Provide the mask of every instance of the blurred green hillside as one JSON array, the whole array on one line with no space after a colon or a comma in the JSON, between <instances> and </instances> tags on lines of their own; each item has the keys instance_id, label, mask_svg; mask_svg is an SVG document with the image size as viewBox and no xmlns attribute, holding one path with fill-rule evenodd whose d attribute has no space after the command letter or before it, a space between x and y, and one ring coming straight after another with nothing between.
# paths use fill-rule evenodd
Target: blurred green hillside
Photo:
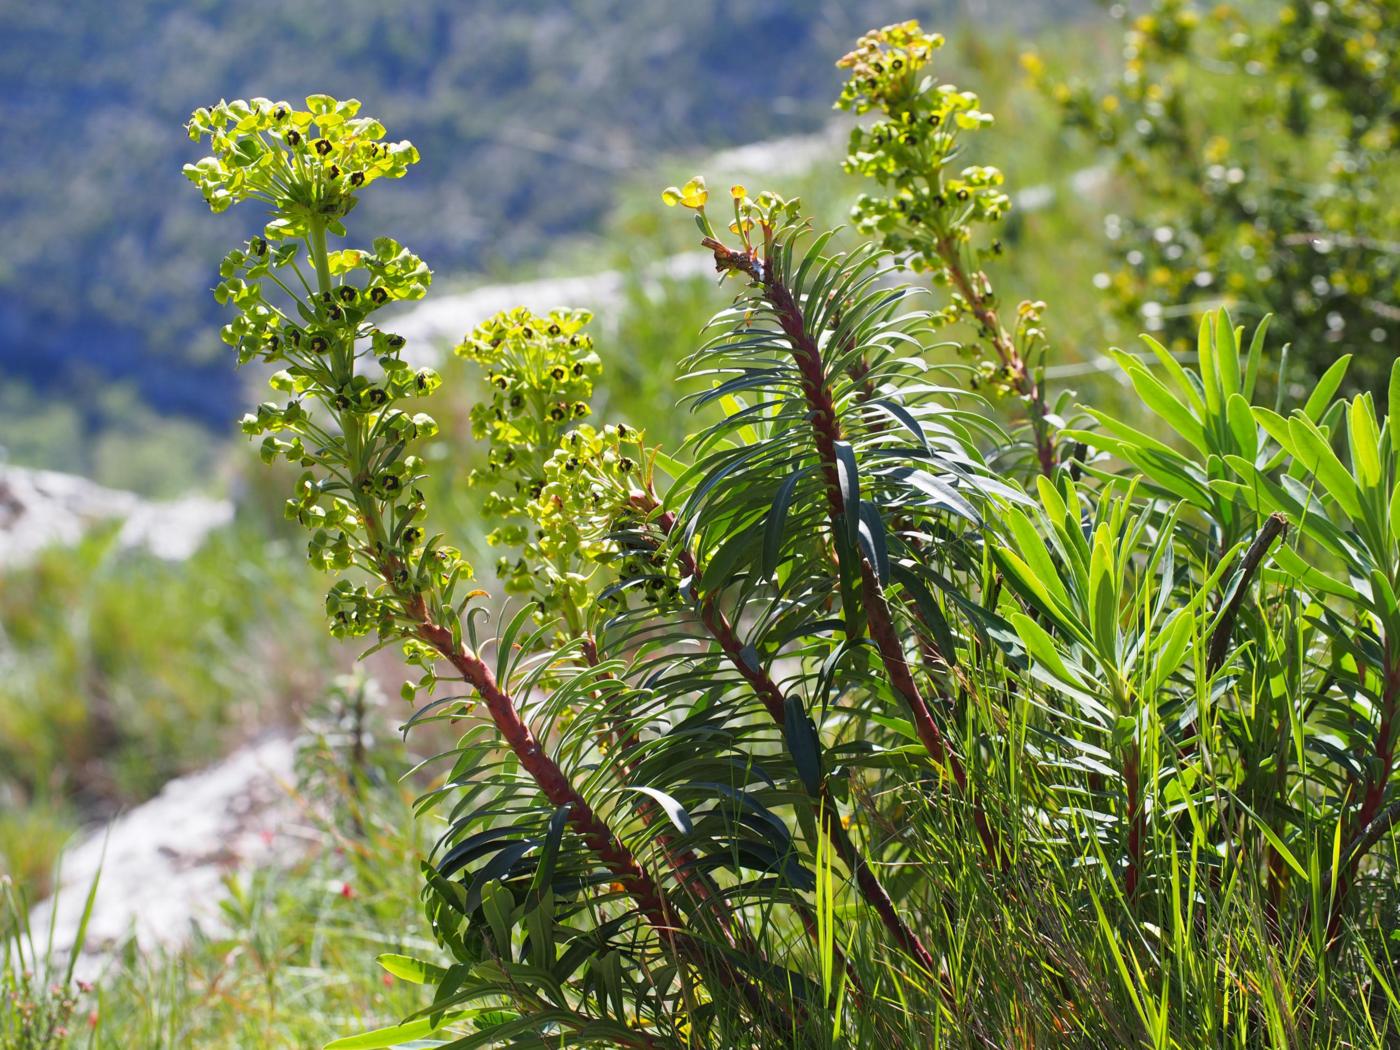
<instances>
[{"instance_id":1,"label":"blurred green hillside","mask_svg":"<svg viewBox=\"0 0 1400 1050\"><path fill-rule=\"evenodd\" d=\"M178 127L192 109L223 96L300 97L315 90L356 97L432 159L410 180L365 205L372 226L394 229L442 274L498 274L537 258L558 238L592 230L615 201L619 182L668 151L722 146L815 129L827 119L837 75L832 62L866 26L915 15L946 26L964 16L955 0L705 0L684 4L628 4L615 0L382 4L361 0L289 4L257 0L232 5L206 0L80 0L71 4L10 5L0 43L0 230L0 409L0 444L13 460L102 475L114 483L173 489L197 476L203 461L161 480L126 464L142 437L190 444L180 419L222 427L236 403L229 362L214 334L216 312L206 293L219 250L207 235L205 208L183 183ZM1018 30L1087 9L1087 0L1013 1L982 18L990 31ZM251 211L240 218L250 230L260 221Z\"/></svg>"}]
</instances>

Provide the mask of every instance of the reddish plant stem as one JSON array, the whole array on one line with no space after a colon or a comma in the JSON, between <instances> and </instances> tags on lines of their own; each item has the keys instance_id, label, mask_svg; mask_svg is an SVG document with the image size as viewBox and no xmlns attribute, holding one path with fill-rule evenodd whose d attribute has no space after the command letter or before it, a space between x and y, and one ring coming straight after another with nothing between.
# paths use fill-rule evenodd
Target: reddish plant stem
<instances>
[{"instance_id":1,"label":"reddish plant stem","mask_svg":"<svg viewBox=\"0 0 1400 1050\"><path fill-rule=\"evenodd\" d=\"M1138 757L1130 752L1124 757L1123 772L1126 800L1127 840L1127 865L1124 878L1124 889L1130 903L1137 899L1142 863L1142 811Z\"/></svg>"},{"instance_id":2,"label":"reddish plant stem","mask_svg":"<svg viewBox=\"0 0 1400 1050\"><path fill-rule=\"evenodd\" d=\"M480 695L501 735L548 800L556 806L569 806L567 819L591 852L598 857L636 904L639 912L673 952L719 977L720 981L743 997L760 1017L769 1005L759 989L725 966L713 966L701 947L685 929L662 889L599 815L589 806L554 761L548 756L520 715L514 700L502 690L486 664L454 640L451 631L433 620L420 593L407 598L404 611L417 625L417 635L439 652Z\"/></svg>"},{"instance_id":3,"label":"reddish plant stem","mask_svg":"<svg viewBox=\"0 0 1400 1050\"><path fill-rule=\"evenodd\" d=\"M815 801L823 829L846 867L856 880L857 888L902 950L931 973L935 969L933 957L917 935L900 916L883 884L852 839L841 820L839 809L824 780ZM710 595L700 601L700 620L731 664L751 687L774 722L780 727L785 724L786 709L782 691L768 673L745 658L743 642ZM655 523L665 537L672 535L676 522L675 515L668 511L656 516ZM699 578L693 554L683 549L679 555L681 570L693 578ZM634 497L633 504L649 513L659 509L653 498Z\"/></svg>"},{"instance_id":4,"label":"reddish plant stem","mask_svg":"<svg viewBox=\"0 0 1400 1050\"><path fill-rule=\"evenodd\" d=\"M1014 341L1002 325L999 317L988 298L976 285L963 263L956 243L946 235L936 240L937 252L951 280L968 305L969 311L981 327L1010 376L1013 387L1026 401L1041 472L1048 477L1052 475L1057 461L1057 455L1048 420L1048 411L1043 390L1029 370Z\"/></svg>"},{"instance_id":5,"label":"reddish plant stem","mask_svg":"<svg viewBox=\"0 0 1400 1050\"><path fill-rule=\"evenodd\" d=\"M742 272L759 287L787 338L810 412L810 422L823 478L832 533L838 535L844 527L846 509L837 468L836 445L843 439L819 346L807 328L805 317L789 288L777 278L771 249L762 267L747 253L733 251L710 237L701 242L713 251L719 270ZM968 782L963 764L938 727L911 672L894 624L892 612L873 566L862 556L859 561L863 605L870 633L883 662L891 684L908 706L918 737L935 762L948 769L961 795L968 794ZM1000 862L1000 846L980 806L974 803L974 822L988 856Z\"/></svg>"},{"instance_id":6,"label":"reddish plant stem","mask_svg":"<svg viewBox=\"0 0 1400 1050\"><path fill-rule=\"evenodd\" d=\"M760 957L758 948L743 921L728 906L719 887L700 867L700 860L693 850L677 846L669 832L659 831L656 839L681 888L714 913L729 945L742 950L756 958ZM643 824L648 827L663 826L666 818L651 799L643 797L638 808ZM625 756L641 745L634 731L623 732L614 726L610 732L612 745L622 750ZM595 668L601 663L595 639L589 634L581 639L585 662ZM634 768L624 757L621 766L627 774L632 775ZM610 673L605 673L606 678L614 678Z\"/></svg>"},{"instance_id":7,"label":"reddish plant stem","mask_svg":"<svg viewBox=\"0 0 1400 1050\"><path fill-rule=\"evenodd\" d=\"M1331 891L1332 901L1328 924L1328 941L1335 940L1340 931L1342 916L1366 852L1394 821L1381 819L1381 811L1395 761L1397 719L1400 720L1400 656L1393 652L1391 641L1387 638L1384 657L1381 714L1373 749L1374 765L1366 777L1362 799L1347 835L1338 864L1339 869L1326 880ZM1379 834L1374 830L1379 827L1383 828Z\"/></svg>"},{"instance_id":8,"label":"reddish plant stem","mask_svg":"<svg viewBox=\"0 0 1400 1050\"><path fill-rule=\"evenodd\" d=\"M680 931L671 908L659 886L571 784L566 775L547 754L520 715L514 700L501 689L486 664L454 639L451 630L433 621L420 594L409 600L406 612L417 625L417 634L443 656L479 694L499 732L546 798L556 806L569 806L568 822L632 897L642 915L673 947L678 945Z\"/></svg>"}]
</instances>

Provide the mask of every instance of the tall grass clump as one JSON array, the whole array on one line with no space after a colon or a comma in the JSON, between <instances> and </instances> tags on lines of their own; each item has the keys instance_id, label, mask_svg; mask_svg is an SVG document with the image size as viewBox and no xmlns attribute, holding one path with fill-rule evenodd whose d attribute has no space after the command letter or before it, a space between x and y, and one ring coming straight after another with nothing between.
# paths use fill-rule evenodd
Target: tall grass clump
<instances>
[{"instance_id":1,"label":"tall grass clump","mask_svg":"<svg viewBox=\"0 0 1400 1050\"><path fill-rule=\"evenodd\" d=\"M32 564L7 571L0 587L0 870L40 894L62 843L80 823L150 798L165 782L217 758L231 743L290 713L324 678L329 652L315 604L303 591L310 576L296 551L248 524L217 532L188 562L176 563L121 549L115 527L98 529L74 547L43 551Z\"/></svg>"},{"instance_id":2,"label":"tall grass clump","mask_svg":"<svg viewBox=\"0 0 1400 1050\"><path fill-rule=\"evenodd\" d=\"M74 976L95 899L96 881L90 886L72 944L65 953L57 950L54 925L36 931L30 920L28 895L10 876L0 874L0 1045L9 1050L58 1050L90 1040L97 1016L92 1012L93 986Z\"/></svg>"},{"instance_id":3,"label":"tall grass clump","mask_svg":"<svg viewBox=\"0 0 1400 1050\"><path fill-rule=\"evenodd\" d=\"M243 420L266 457L301 468L286 513L308 529L311 563L336 575L325 605L333 633L399 648L412 669L407 726L457 727L437 784L416 807L440 832L422 889L441 959L385 958L388 972L430 988L417 1015L333 1045L684 1047L1383 1045L1396 1037L1394 763L1400 719L1400 580L1400 370L1385 410L1371 393L1336 399L1348 361L1339 358L1301 403L1259 397L1267 325L1246 334L1220 310L1204 316L1195 353L1182 361L1155 343L1114 359L1141 403L1140 418L1120 418L1047 388L1045 303L1003 304L990 277L1009 203L999 169L959 160L990 120L974 94L939 81L933 59L942 40L909 22L867 35L841 63L850 77L839 104L867 117L853 133L847 167L872 179L849 250L805 221L800 202L735 185L717 209L700 177L662 196L695 214L699 244L733 292L682 366L700 429L670 452L624 421L594 422L592 392L604 362L583 310L507 311L469 332L456 351L485 374L471 423L489 453L467 482L499 556L500 609L431 521L422 452L438 428L419 403L441 384L435 370L410 366L382 308L428 294L428 267L393 239L340 243L359 193L420 159L350 100L236 101L196 111L188 129L213 152L186 170L216 211L253 199L272 211L264 231L228 254L215 295L234 310L224 336L242 361L271 363L274 397ZM937 339L956 323L977 334L948 365Z\"/></svg>"}]
</instances>

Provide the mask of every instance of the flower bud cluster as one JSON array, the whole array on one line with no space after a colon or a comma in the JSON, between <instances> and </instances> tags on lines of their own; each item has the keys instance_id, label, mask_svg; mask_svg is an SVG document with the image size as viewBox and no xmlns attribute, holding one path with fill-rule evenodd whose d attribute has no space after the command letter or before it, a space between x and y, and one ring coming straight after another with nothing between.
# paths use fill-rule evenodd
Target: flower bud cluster
<instances>
[{"instance_id":1,"label":"flower bud cluster","mask_svg":"<svg viewBox=\"0 0 1400 1050\"><path fill-rule=\"evenodd\" d=\"M345 351L345 339L371 341L375 354L395 356L403 345L402 337L379 330L373 323L374 312L395 301L422 299L432 275L422 260L389 238L378 238L371 250L349 249L326 253L322 261L328 288L313 294L309 290L317 275L305 273L299 261L304 258L303 246L294 242L271 247L267 238L259 236L229 253L221 264L214 298L222 305L235 307L237 315L220 330L223 341L236 349L240 365L256 359L273 364L307 352L319 360L329 360L337 350Z\"/></svg>"},{"instance_id":2,"label":"flower bud cluster","mask_svg":"<svg viewBox=\"0 0 1400 1050\"><path fill-rule=\"evenodd\" d=\"M883 195L861 195L853 214L860 231L880 235L885 247L904 256L915 271L943 271L940 244L960 245L970 241L973 225L998 222L1011 208L999 169L977 165L952 173L948 164L959 150L961 134L989 126L994 118L980 109L977 95L933 80L928 67L944 38L923 32L916 22L905 22L862 36L856 49L837 62L850 73L836 106L856 114L879 113L879 120L852 129L845 169L874 179L886 189Z\"/></svg>"},{"instance_id":3,"label":"flower bud cluster","mask_svg":"<svg viewBox=\"0 0 1400 1050\"><path fill-rule=\"evenodd\" d=\"M538 529L537 544L542 555L558 565L572 559L587 563L610 561L617 547L607 539L621 517L628 515L631 498L642 491L648 467L647 453L639 431L625 424L607 425L600 430L585 424L566 435L544 465L544 487L527 511Z\"/></svg>"},{"instance_id":4,"label":"flower bud cluster","mask_svg":"<svg viewBox=\"0 0 1400 1050\"><path fill-rule=\"evenodd\" d=\"M1041 359L1049 346L1043 322L1046 302L1025 300L1018 304L1014 328L1010 335L1016 351L1015 356L1007 360L983 357L978 360L968 385L993 400L1025 397L1022 377L1016 371L1015 362ZM964 348L964 352L971 352L972 348Z\"/></svg>"},{"instance_id":5,"label":"flower bud cluster","mask_svg":"<svg viewBox=\"0 0 1400 1050\"><path fill-rule=\"evenodd\" d=\"M487 396L471 408L473 436L488 442L487 463L470 474L469 484L491 488L481 508L486 517L501 522L487 537L494 546L526 548L530 541L531 506L540 498L546 484L545 466L565 435L591 414L590 400L600 367L590 334L583 330L592 316L585 311L556 310L544 316L519 308L495 315L481 324L455 349L458 355L483 367ZM509 591L516 593L538 592L539 551L532 550L516 559L502 558L497 568Z\"/></svg>"},{"instance_id":6,"label":"flower bud cluster","mask_svg":"<svg viewBox=\"0 0 1400 1050\"><path fill-rule=\"evenodd\" d=\"M560 613L577 628L598 589L598 569L617 560L617 545L611 538L620 518L630 513L631 501L645 486L649 462L640 432L623 424L597 428L585 421L600 363L585 327L591 316L583 311L556 310L544 316L520 308L488 318L456 350L483 368L489 398L472 408L473 432L488 443L487 465L472 472L469 483L492 489L481 506L484 515L499 522L487 538L495 546L516 549L498 560L497 572L509 592L536 597L541 618Z\"/></svg>"},{"instance_id":7,"label":"flower bud cluster","mask_svg":"<svg viewBox=\"0 0 1400 1050\"><path fill-rule=\"evenodd\" d=\"M441 385L435 370L411 367L403 358L404 338L377 325L377 312L392 303L423 298L432 275L421 259L390 238L375 239L371 248L326 249L326 237L353 203L351 192L380 177L398 177L418 156L407 143L385 145L379 122L357 117L358 104L313 95L303 113L260 98L197 111L189 126L193 138L209 137L214 154L186 169L216 211L249 197L270 201L274 215L261 234L225 256L214 297L236 312L222 333L242 364L254 359L282 366L268 380L279 399L266 401L241 420L246 435L263 438L259 452L266 463L285 458L303 469L284 512L309 531L308 558L314 567L337 574L358 568L369 582L337 581L326 598L326 611L334 635L402 638L407 604L448 604L458 583L472 574L458 552L426 534L423 461L413 449L437 433L437 423L415 405Z\"/></svg>"},{"instance_id":8,"label":"flower bud cluster","mask_svg":"<svg viewBox=\"0 0 1400 1050\"><path fill-rule=\"evenodd\" d=\"M729 189L734 215L726 227L729 233L740 237L743 253L724 250L736 258L748 259L745 268L758 263L761 245L765 251L770 246L775 232L798 221L801 210L800 198L787 199L771 191L763 191L756 197L751 197L744 185L734 185ZM703 177L697 175L680 187L671 186L662 191L662 202L671 207L680 205L696 212L696 223L707 238L707 246L714 247L720 243L706 208L709 194ZM722 256L717 253L717 261L722 263ZM753 236L756 229L760 232L757 239Z\"/></svg>"},{"instance_id":9,"label":"flower bud cluster","mask_svg":"<svg viewBox=\"0 0 1400 1050\"><path fill-rule=\"evenodd\" d=\"M195 110L186 126L191 141L209 140L212 154L184 168L186 176L199 187L213 211L220 212L243 200L260 199L279 212L269 227L275 239L304 236L313 217L329 222L332 233L344 234L339 222L355 205L358 192L378 178L400 178L418 158L417 150L408 142L384 142L385 129L378 121L357 116L361 104L355 99L341 101L326 95L311 95L302 111L285 102L262 99L225 101Z\"/></svg>"}]
</instances>

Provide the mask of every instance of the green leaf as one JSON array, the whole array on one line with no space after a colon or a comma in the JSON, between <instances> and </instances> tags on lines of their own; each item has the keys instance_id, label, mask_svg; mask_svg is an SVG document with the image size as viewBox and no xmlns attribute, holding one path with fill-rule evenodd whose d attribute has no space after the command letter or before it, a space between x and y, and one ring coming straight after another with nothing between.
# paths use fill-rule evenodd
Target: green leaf
<instances>
[{"instance_id":1,"label":"green leaf","mask_svg":"<svg viewBox=\"0 0 1400 1050\"><path fill-rule=\"evenodd\" d=\"M1116 659L1118 636L1118 614L1119 598L1116 578L1110 526L1105 522L1094 532L1090 566L1089 598L1093 619L1093 633L1100 653L1111 662Z\"/></svg>"},{"instance_id":2,"label":"green leaf","mask_svg":"<svg viewBox=\"0 0 1400 1050\"><path fill-rule=\"evenodd\" d=\"M794 492L805 472L799 469L788 476L779 487L765 525L761 567L761 573L764 578L771 578L777 567L787 515Z\"/></svg>"},{"instance_id":3,"label":"green leaf","mask_svg":"<svg viewBox=\"0 0 1400 1050\"><path fill-rule=\"evenodd\" d=\"M1255 406L1252 411L1255 420L1284 451L1290 455L1295 454L1292 436L1285 418L1272 410L1261 406Z\"/></svg>"},{"instance_id":4,"label":"green leaf","mask_svg":"<svg viewBox=\"0 0 1400 1050\"><path fill-rule=\"evenodd\" d=\"M1115 356L1124 369L1139 396L1147 406L1185 440L1201 452L1208 451L1201 426L1187 407L1135 359L1116 351Z\"/></svg>"},{"instance_id":5,"label":"green leaf","mask_svg":"<svg viewBox=\"0 0 1400 1050\"><path fill-rule=\"evenodd\" d=\"M1235 444L1235 450L1246 459L1254 459L1258 451L1258 429L1249 404L1240 393L1231 393L1226 402L1226 416Z\"/></svg>"},{"instance_id":6,"label":"green leaf","mask_svg":"<svg viewBox=\"0 0 1400 1050\"><path fill-rule=\"evenodd\" d=\"M399 1046L412 1041L433 1036L443 1028L446 1019L435 1021L431 1018L425 1018L403 1024L371 1031L355 1036L339 1039L325 1045L324 1050L380 1050Z\"/></svg>"},{"instance_id":7,"label":"green leaf","mask_svg":"<svg viewBox=\"0 0 1400 1050\"><path fill-rule=\"evenodd\" d=\"M1045 667L1056 677L1079 688L1083 688L1084 684L1080 677L1072 672L1061 657L1054 639L1039 624L1023 613L1011 613L1009 618L1032 659Z\"/></svg>"},{"instance_id":8,"label":"green leaf","mask_svg":"<svg viewBox=\"0 0 1400 1050\"><path fill-rule=\"evenodd\" d=\"M1155 661L1151 683L1152 694L1158 691L1183 662L1192 639L1195 617L1186 609L1175 614L1165 629L1157 633Z\"/></svg>"},{"instance_id":9,"label":"green leaf","mask_svg":"<svg viewBox=\"0 0 1400 1050\"><path fill-rule=\"evenodd\" d=\"M510 890L499 882L493 879L484 886L481 894L483 910L491 929L497 952L503 956L510 957L512 950L512 930L514 923L514 900Z\"/></svg>"},{"instance_id":10,"label":"green leaf","mask_svg":"<svg viewBox=\"0 0 1400 1050\"><path fill-rule=\"evenodd\" d=\"M673 825L683 834L691 834L694 828L693 822L687 810L673 796L654 788L643 786L635 786L627 789L628 790L646 795L659 804Z\"/></svg>"},{"instance_id":11,"label":"green leaf","mask_svg":"<svg viewBox=\"0 0 1400 1050\"><path fill-rule=\"evenodd\" d=\"M1026 515L1014 508L1009 508L1004 519L1015 539L1019 553L1037 581L1038 589L1051 596L1060 608L1068 610L1071 604L1068 594L1061 579L1061 573L1051 557L1047 546Z\"/></svg>"},{"instance_id":12,"label":"green leaf","mask_svg":"<svg viewBox=\"0 0 1400 1050\"><path fill-rule=\"evenodd\" d=\"M1388 415L1390 422L1390 428L1392 435L1400 434L1400 357L1392 364L1388 387Z\"/></svg>"},{"instance_id":13,"label":"green leaf","mask_svg":"<svg viewBox=\"0 0 1400 1050\"><path fill-rule=\"evenodd\" d=\"M1226 400L1232 395L1239 392L1241 385L1238 332L1232 324L1227 310L1222 307L1216 311L1214 341L1218 378Z\"/></svg>"},{"instance_id":14,"label":"green leaf","mask_svg":"<svg viewBox=\"0 0 1400 1050\"><path fill-rule=\"evenodd\" d=\"M857 532L860 496L858 470L854 452L849 442L841 441L835 443L836 467L838 484L843 503L847 539L855 540Z\"/></svg>"},{"instance_id":15,"label":"green leaf","mask_svg":"<svg viewBox=\"0 0 1400 1050\"><path fill-rule=\"evenodd\" d=\"M511 620L499 638L495 675L498 682L506 686L506 674L513 654L515 639L535 610L535 602L526 602Z\"/></svg>"},{"instance_id":16,"label":"green leaf","mask_svg":"<svg viewBox=\"0 0 1400 1050\"><path fill-rule=\"evenodd\" d=\"M815 795L819 793L822 779L822 754L820 741L814 724L807 714L801 698L794 693L785 699L784 736L788 751L792 758L799 777L809 794Z\"/></svg>"},{"instance_id":17,"label":"green leaf","mask_svg":"<svg viewBox=\"0 0 1400 1050\"><path fill-rule=\"evenodd\" d=\"M1216 416L1223 411L1224 401L1220 381L1213 327L1214 316L1208 312L1202 316L1198 329L1197 347L1198 367L1206 403L1206 412L1208 417Z\"/></svg>"},{"instance_id":18,"label":"green leaf","mask_svg":"<svg viewBox=\"0 0 1400 1050\"><path fill-rule=\"evenodd\" d=\"M859 509L858 542L862 555L874 569L881 585L888 584L890 568L884 525L877 507L869 501L862 500Z\"/></svg>"},{"instance_id":19,"label":"green leaf","mask_svg":"<svg viewBox=\"0 0 1400 1050\"><path fill-rule=\"evenodd\" d=\"M1379 446L1379 433L1372 408L1367 398L1359 394L1352 399L1348 420L1349 440L1352 463L1358 479L1368 489L1380 484L1382 473Z\"/></svg>"},{"instance_id":20,"label":"green leaf","mask_svg":"<svg viewBox=\"0 0 1400 1050\"><path fill-rule=\"evenodd\" d=\"M1163 368L1175 381L1179 391L1186 398L1194 413L1199 416L1205 414L1205 406L1184 368L1160 342L1148 335L1142 335L1142 339L1149 347Z\"/></svg>"},{"instance_id":21,"label":"green leaf","mask_svg":"<svg viewBox=\"0 0 1400 1050\"><path fill-rule=\"evenodd\" d=\"M1251 818L1260 831L1283 860L1304 880L1308 880L1307 872L1271 826L1265 820L1243 801L1236 799L1237 802Z\"/></svg>"},{"instance_id":22,"label":"green leaf","mask_svg":"<svg viewBox=\"0 0 1400 1050\"><path fill-rule=\"evenodd\" d=\"M1084 644L1091 645L1091 640L1070 610L1059 603L1046 587L1043 580L1023 561L1014 552L1002 547L992 547L993 553L1008 580L1020 595L1034 605L1054 622L1056 626Z\"/></svg>"},{"instance_id":23,"label":"green leaf","mask_svg":"<svg viewBox=\"0 0 1400 1050\"><path fill-rule=\"evenodd\" d=\"M1359 604L1364 604L1364 597L1353 586L1333 576L1307 561L1290 546L1279 546L1274 553L1274 561L1283 570L1308 589L1326 592Z\"/></svg>"},{"instance_id":24,"label":"green leaf","mask_svg":"<svg viewBox=\"0 0 1400 1050\"><path fill-rule=\"evenodd\" d=\"M1257 376L1268 329L1272 318L1272 314L1266 314L1255 328L1249 348L1242 394L1248 400L1253 398Z\"/></svg>"},{"instance_id":25,"label":"green leaf","mask_svg":"<svg viewBox=\"0 0 1400 1050\"><path fill-rule=\"evenodd\" d=\"M1356 481L1333 451L1328 440L1312 421L1296 412L1289 420L1289 431L1294 443L1297 461L1301 466L1315 474L1321 485L1349 517L1358 521L1363 515Z\"/></svg>"},{"instance_id":26,"label":"green leaf","mask_svg":"<svg viewBox=\"0 0 1400 1050\"><path fill-rule=\"evenodd\" d=\"M398 978L419 985L437 984L447 972L443 968L405 955L387 953L379 955L376 961L385 971Z\"/></svg>"},{"instance_id":27,"label":"green leaf","mask_svg":"<svg viewBox=\"0 0 1400 1050\"><path fill-rule=\"evenodd\" d=\"M1330 403L1344 377L1352 355L1344 355L1334 362L1317 382L1302 409L1303 414L1316 423Z\"/></svg>"}]
</instances>

